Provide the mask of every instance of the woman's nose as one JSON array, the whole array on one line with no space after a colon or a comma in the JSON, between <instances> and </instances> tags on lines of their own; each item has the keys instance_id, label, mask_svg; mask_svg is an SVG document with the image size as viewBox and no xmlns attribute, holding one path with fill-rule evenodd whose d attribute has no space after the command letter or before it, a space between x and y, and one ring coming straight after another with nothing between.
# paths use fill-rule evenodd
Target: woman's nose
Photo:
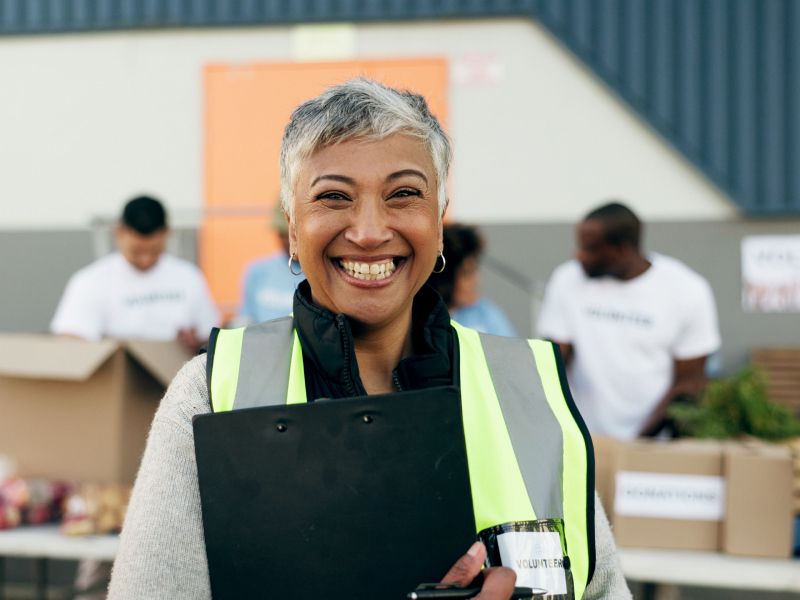
<instances>
[{"instance_id":1,"label":"woman's nose","mask_svg":"<svg viewBox=\"0 0 800 600\"><path fill-rule=\"evenodd\" d=\"M388 217L382 200L375 202L363 202L353 214L352 222L345 233L345 239L365 249L373 249L390 240L393 234L388 222Z\"/></svg>"}]
</instances>

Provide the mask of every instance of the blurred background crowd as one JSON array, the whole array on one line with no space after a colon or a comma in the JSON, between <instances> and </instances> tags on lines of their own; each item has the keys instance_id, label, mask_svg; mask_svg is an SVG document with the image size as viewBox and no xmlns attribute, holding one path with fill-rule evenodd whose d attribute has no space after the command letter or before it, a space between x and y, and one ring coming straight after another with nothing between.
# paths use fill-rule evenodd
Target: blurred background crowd
<instances>
[{"instance_id":1,"label":"blurred background crowd","mask_svg":"<svg viewBox=\"0 0 800 600\"><path fill-rule=\"evenodd\" d=\"M789 598L800 594L795 512L800 510L800 443L800 192L800 4L794 0L556 0L413 2L74 1L8 0L0 5L0 361L0 596L102 598L103 570L114 554L53 550L61 541L50 537L35 552L6 533L61 519L65 535L105 534L118 530L155 402L183 359L202 349L212 326L240 326L286 315L303 273L287 254L287 221L278 203L280 137L294 106L333 84L362 75L423 94L456 144L443 242L446 265L429 280L459 323L496 335L546 338L558 343L576 402L595 440L598 488L608 511L636 598ZM691 477L714 478L707 506L642 505L648 494L697 494ZM734 557L758 556L765 562L723 562ZM643 473L671 476L659 481L628 476ZM635 554L642 547L673 554ZM675 577L663 575L673 559Z\"/></svg>"}]
</instances>

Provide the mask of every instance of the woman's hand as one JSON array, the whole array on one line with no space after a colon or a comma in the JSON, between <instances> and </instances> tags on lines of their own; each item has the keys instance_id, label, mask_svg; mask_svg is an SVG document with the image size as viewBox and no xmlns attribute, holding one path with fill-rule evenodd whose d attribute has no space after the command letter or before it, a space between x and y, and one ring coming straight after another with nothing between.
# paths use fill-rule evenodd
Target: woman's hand
<instances>
[{"instance_id":1,"label":"woman's hand","mask_svg":"<svg viewBox=\"0 0 800 600\"><path fill-rule=\"evenodd\" d=\"M474 600L508 600L512 596L516 580L516 575L513 570L505 567L495 567L481 570L486 557L486 548L481 542L476 542L453 566L440 583L452 584L461 587L468 587L479 574L483 574L483 583L481 592L476 596Z\"/></svg>"}]
</instances>

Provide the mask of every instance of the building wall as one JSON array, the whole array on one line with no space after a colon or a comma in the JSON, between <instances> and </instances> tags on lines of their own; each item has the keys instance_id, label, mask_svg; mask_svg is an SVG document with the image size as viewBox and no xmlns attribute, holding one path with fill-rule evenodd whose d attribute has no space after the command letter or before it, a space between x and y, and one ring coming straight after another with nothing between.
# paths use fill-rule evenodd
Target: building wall
<instances>
[{"instance_id":1,"label":"building wall","mask_svg":"<svg viewBox=\"0 0 800 600\"><path fill-rule=\"evenodd\" d=\"M0 229L56 229L85 227L94 216L113 216L125 198L141 191L165 197L179 225L197 223L203 192L203 116L202 71L204 64L291 60L303 52L294 28L274 27L0 38L0 131L1 197ZM351 50L339 58L445 55L451 62L450 128L457 154L450 187L455 218L485 223L561 221L573 219L601 200L612 196L627 199L645 218L673 220L730 219L737 214L731 203L678 154L632 114L541 27L522 18L492 21L358 25L349 28Z\"/></svg>"}]
</instances>

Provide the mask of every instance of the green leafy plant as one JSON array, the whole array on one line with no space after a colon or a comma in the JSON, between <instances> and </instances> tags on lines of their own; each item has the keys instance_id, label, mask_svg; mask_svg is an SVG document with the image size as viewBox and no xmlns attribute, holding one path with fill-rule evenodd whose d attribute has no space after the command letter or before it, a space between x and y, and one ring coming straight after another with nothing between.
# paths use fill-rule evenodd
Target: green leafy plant
<instances>
[{"instance_id":1,"label":"green leafy plant","mask_svg":"<svg viewBox=\"0 0 800 600\"><path fill-rule=\"evenodd\" d=\"M785 407L775 404L768 399L765 374L749 366L731 377L710 382L699 402L687 403L673 403L667 411L679 436L721 439L749 435L769 440L779 440L800 435L800 420Z\"/></svg>"}]
</instances>

